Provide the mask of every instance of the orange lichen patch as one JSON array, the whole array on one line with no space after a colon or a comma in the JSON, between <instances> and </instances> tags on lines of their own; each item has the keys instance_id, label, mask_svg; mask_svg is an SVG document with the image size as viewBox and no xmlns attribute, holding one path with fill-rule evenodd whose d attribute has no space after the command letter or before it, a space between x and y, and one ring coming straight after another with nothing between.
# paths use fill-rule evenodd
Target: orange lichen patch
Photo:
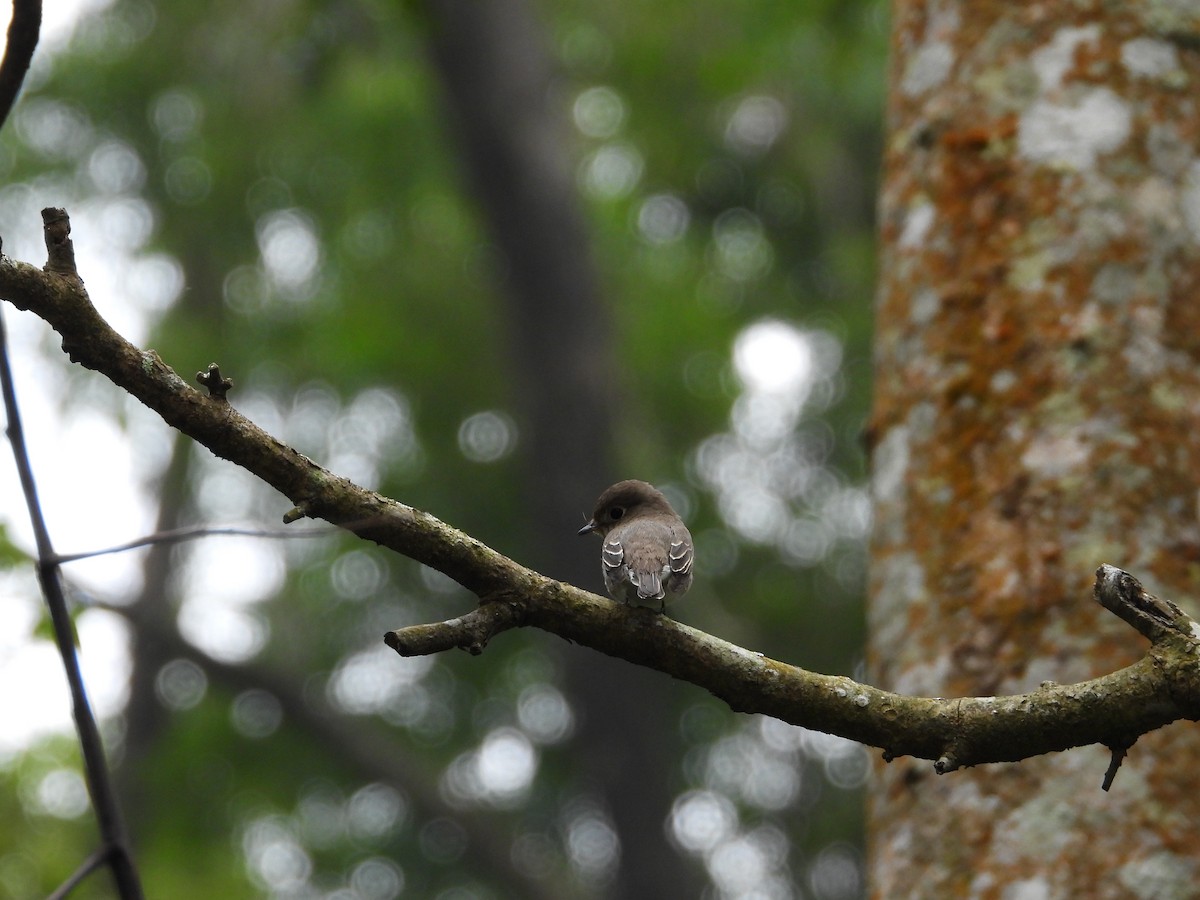
<instances>
[{"instance_id":1,"label":"orange lichen patch","mask_svg":"<svg viewBox=\"0 0 1200 900\"><path fill-rule=\"evenodd\" d=\"M1010 113L987 122L957 130L948 130L941 136L941 143L946 150L952 152L975 152L1000 158L1012 149L1006 145L1015 137L1017 130L1017 116Z\"/></svg>"}]
</instances>

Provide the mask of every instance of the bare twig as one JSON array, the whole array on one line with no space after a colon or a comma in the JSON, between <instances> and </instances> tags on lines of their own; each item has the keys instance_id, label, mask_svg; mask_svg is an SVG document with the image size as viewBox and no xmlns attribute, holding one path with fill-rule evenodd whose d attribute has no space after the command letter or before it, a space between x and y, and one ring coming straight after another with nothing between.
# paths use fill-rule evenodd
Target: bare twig
<instances>
[{"instance_id":1,"label":"bare twig","mask_svg":"<svg viewBox=\"0 0 1200 900\"><path fill-rule=\"evenodd\" d=\"M256 537L275 539L294 539L328 537L342 532L332 528L321 528L294 530L228 527L189 526L155 533L120 544L95 550L66 554L56 554L50 559L56 564L64 564L94 557L118 553L153 545L183 542L205 537L222 536Z\"/></svg>"},{"instance_id":2,"label":"bare twig","mask_svg":"<svg viewBox=\"0 0 1200 900\"><path fill-rule=\"evenodd\" d=\"M1102 785L1102 790L1108 792L1113 784L1115 777L1127 754L1129 747L1121 745L1115 745L1109 748L1111 753L1110 762L1103 778Z\"/></svg>"},{"instance_id":3,"label":"bare twig","mask_svg":"<svg viewBox=\"0 0 1200 900\"><path fill-rule=\"evenodd\" d=\"M55 638L67 677L72 699L73 714L82 752L86 780L103 841L108 849L105 858L111 867L120 897L124 900L139 900L143 895L109 773L98 728L88 700L74 645L74 630L62 587L60 570L52 559L55 554L41 508L26 446L8 356L5 331L0 318L0 382L7 421L7 430L36 542L38 557L38 575L49 610Z\"/></svg>"},{"instance_id":4,"label":"bare twig","mask_svg":"<svg viewBox=\"0 0 1200 900\"><path fill-rule=\"evenodd\" d=\"M460 617L436 624L412 626L385 634L385 642L402 656L408 657L432 654L455 648L466 650L473 655L479 655L492 637L499 633L524 624L524 616L520 604L496 603L483 605Z\"/></svg>"},{"instance_id":5,"label":"bare twig","mask_svg":"<svg viewBox=\"0 0 1200 900\"><path fill-rule=\"evenodd\" d=\"M106 846L95 851L86 858L69 878L60 885L55 891L48 895L47 900L63 900L93 872L109 863L113 855L113 848Z\"/></svg>"}]
</instances>

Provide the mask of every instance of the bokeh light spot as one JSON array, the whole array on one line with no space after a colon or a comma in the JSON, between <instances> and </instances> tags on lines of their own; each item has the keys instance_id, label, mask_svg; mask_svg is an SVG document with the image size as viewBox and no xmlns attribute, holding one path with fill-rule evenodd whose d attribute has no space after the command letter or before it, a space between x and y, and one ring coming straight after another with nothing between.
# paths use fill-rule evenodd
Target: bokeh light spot
<instances>
[{"instance_id":1,"label":"bokeh light spot","mask_svg":"<svg viewBox=\"0 0 1200 900\"><path fill-rule=\"evenodd\" d=\"M379 857L373 857L357 864L352 871L349 881L356 900L392 900L403 893L405 885L405 877L402 869L390 860Z\"/></svg>"},{"instance_id":2,"label":"bokeh light spot","mask_svg":"<svg viewBox=\"0 0 1200 900\"><path fill-rule=\"evenodd\" d=\"M751 281L765 275L774 263L774 252L767 238L761 221L754 213L742 208L734 208L721 213L713 224L713 242L715 249L715 261L718 271L734 281L743 282Z\"/></svg>"},{"instance_id":3,"label":"bokeh light spot","mask_svg":"<svg viewBox=\"0 0 1200 900\"><path fill-rule=\"evenodd\" d=\"M736 338L734 346L734 366L740 380L751 390L770 392L795 391L804 386L813 375L813 356L811 346L805 333L792 325L778 320L765 320L747 327Z\"/></svg>"},{"instance_id":4,"label":"bokeh light spot","mask_svg":"<svg viewBox=\"0 0 1200 900\"><path fill-rule=\"evenodd\" d=\"M585 160L582 170L582 184L587 193L600 199L618 199L631 193L641 178L644 164L641 154L631 145L623 143L612 143L599 148Z\"/></svg>"},{"instance_id":5,"label":"bokeh light spot","mask_svg":"<svg viewBox=\"0 0 1200 900\"><path fill-rule=\"evenodd\" d=\"M651 244L662 245L677 241L685 234L691 218L687 205L679 198L671 194L655 194L645 199L640 206L637 215L637 226L639 234Z\"/></svg>"},{"instance_id":6,"label":"bokeh light spot","mask_svg":"<svg viewBox=\"0 0 1200 900\"><path fill-rule=\"evenodd\" d=\"M155 678L155 688L157 696L164 706L175 711L182 711L195 707L203 698L207 689L207 677L202 669L191 660L180 658L169 662L160 669Z\"/></svg>"},{"instance_id":7,"label":"bokeh light spot","mask_svg":"<svg viewBox=\"0 0 1200 900\"><path fill-rule=\"evenodd\" d=\"M179 142L194 137L203 121L203 105L197 96L191 92L181 89L171 89L160 94L152 101L150 109L150 122L163 140Z\"/></svg>"},{"instance_id":8,"label":"bokeh light spot","mask_svg":"<svg viewBox=\"0 0 1200 900\"><path fill-rule=\"evenodd\" d=\"M243 855L247 869L253 881L261 888L282 894L299 891L308 881L312 874L313 862L288 825L280 817L271 816L256 819L244 828L242 838Z\"/></svg>"},{"instance_id":9,"label":"bokeh light spot","mask_svg":"<svg viewBox=\"0 0 1200 900\"><path fill-rule=\"evenodd\" d=\"M761 95L752 95L744 98L736 105L726 127L725 138L729 148L748 156L756 156L766 152L780 137L787 123L787 110L777 98Z\"/></svg>"},{"instance_id":10,"label":"bokeh light spot","mask_svg":"<svg viewBox=\"0 0 1200 900\"><path fill-rule=\"evenodd\" d=\"M497 410L488 410L468 416L462 423L458 431L458 441L460 450L469 461L480 463L491 463L499 461L510 455L516 447L518 434L516 423L506 414Z\"/></svg>"},{"instance_id":11,"label":"bokeh light spot","mask_svg":"<svg viewBox=\"0 0 1200 900\"><path fill-rule=\"evenodd\" d=\"M278 730L283 720L282 706L274 696L265 690L257 689L249 689L239 694L234 700L231 711L231 718L235 729L244 736L253 739L266 738Z\"/></svg>"},{"instance_id":12,"label":"bokeh light spot","mask_svg":"<svg viewBox=\"0 0 1200 900\"><path fill-rule=\"evenodd\" d=\"M320 245L313 222L306 214L294 208L270 212L261 217L256 226L256 233L263 266L269 280L277 286L287 291L292 299L308 299L304 289L310 286L316 275L320 261Z\"/></svg>"},{"instance_id":13,"label":"bokeh light spot","mask_svg":"<svg viewBox=\"0 0 1200 900\"><path fill-rule=\"evenodd\" d=\"M551 685L542 683L529 686L522 690L517 703L518 722L531 739L542 745L559 744L570 736L574 726L574 716L564 695Z\"/></svg>"},{"instance_id":14,"label":"bokeh light spot","mask_svg":"<svg viewBox=\"0 0 1200 900\"><path fill-rule=\"evenodd\" d=\"M39 782L36 792L37 805L43 813L62 819L72 819L83 815L90 806L86 786L80 773L72 769L60 768L48 772Z\"/></svg>"},{"instance_id":15,"label":"bokeh light spot","mask_svg":"<svg viewBox=\"0 0 1200 900\"><path fill-rule=\"evenodd\" d=\"M626 116L625 103L616 91L606 86L597 86L582 91L577 97L572 109L574 121L580 132L589 137L601 139L611 138L619 132Z\"/></svg>"},{"instance_id":16,"label":"bokeh light spot","mask_svg":"<svg viewBox=\"0 0 1200 900\"><path fill-rule=\"evenodd\" d=\"M687 851L698 854L709 852L732 836L736 831L738 819L736 811L731 801L723 795L709 790L695 790L682 795L673 804L670 816L671 835Z\"/></svg>"},{"instance_id":17,"label":"bokeh light spot","mask_svg":"<svg viewBox=\"0 0 1200 900\"><path fill-rule=\"evenodd\" d=\"M382 838L398 827L404 820L407 814L407 804L403 796L391 786L373 782L361 788L352 795L347 807L347 819L351 834L360 840Z\"/></svg>"}]
</instances>

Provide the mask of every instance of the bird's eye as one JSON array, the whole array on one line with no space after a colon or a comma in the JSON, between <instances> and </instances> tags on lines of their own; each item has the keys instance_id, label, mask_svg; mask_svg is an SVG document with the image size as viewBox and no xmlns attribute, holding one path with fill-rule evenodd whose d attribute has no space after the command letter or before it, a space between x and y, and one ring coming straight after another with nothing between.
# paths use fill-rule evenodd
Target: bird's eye
<instances>
[{"instance_id":1,"label":"bird's eye","mask_svg":"<svg viewBox=\"0 0 1200 900\"><path fill-rule=\"evenodd\" d=\"M615 521L621 519L625 512L624 508L618 506L611 509L609 515L611 519Z\"/></svg>"}]
</instances>

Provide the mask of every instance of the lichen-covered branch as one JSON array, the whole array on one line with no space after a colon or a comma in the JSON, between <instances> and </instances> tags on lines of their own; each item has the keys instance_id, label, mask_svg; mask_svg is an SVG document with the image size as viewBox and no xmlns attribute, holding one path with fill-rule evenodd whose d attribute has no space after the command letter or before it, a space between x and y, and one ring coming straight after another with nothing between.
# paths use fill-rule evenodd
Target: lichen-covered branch
<instances>
[{"instance_id":1,"label":"lichen-covered branch","mask_svg":"<svg viewBox=\"0 0 1200 900\"><path fill-rule=\"evenodd\" d=\"M1173 604L1152 597L1129 574L1105 565L1097 572L1095 598L1153 640L1151 651L1133 666L1074 686L1046 684L1029 695L951 699L906 697L840 677L809 672L736 646L647 609L627 607L529 570L432 516L358 486L327 471L245 419L225 399L192 388L151 351L140 351L111 329L91 305L81 280L73 273L37 268L0 256L0 295L43 318L62 335L64 348L75 362L100 372L161 415L167 423L276 488L296 505L289 519L302 515L324 519L441 571L471 590L481 601L476 610L440 623L412 626L388 633L384 640L402 655L423 655L458 647L478 654L495 635L516 627L535 627L615 657L655 669L708 690L737 711L766 714L797 725L840 735L883 750L888 759L904 755L934 760L939 773L989 762L1011 761L1099 742L1122 754L1140 735L1181 718L1200 716L1200 660L1192 621ZM48 238L60 243L64 216L47 218Z\"/></svg>"}]
</instances>

